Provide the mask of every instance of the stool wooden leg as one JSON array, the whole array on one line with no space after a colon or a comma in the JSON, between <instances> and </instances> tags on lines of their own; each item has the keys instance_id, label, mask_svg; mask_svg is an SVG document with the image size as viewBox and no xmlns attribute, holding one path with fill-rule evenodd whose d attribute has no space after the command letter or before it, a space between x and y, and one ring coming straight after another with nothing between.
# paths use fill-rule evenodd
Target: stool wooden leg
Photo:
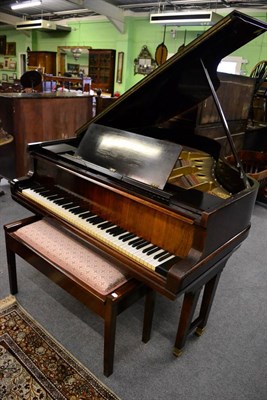
<instances>
[{"instance_id":1,"label":"stool wooden leg","mask_svg":"<svg viewBox=\"0 0 267 400\"><path fill-rule=\"evenodd\" d=\"M114 357L115 341L116 328L117 310L117 305L107 298L107 302L105 307L104 330L104 375L108 377L108 376L112 374L113 370Z\"/></svg>"},{"instance_id":2,"label":"stool wooden leg","mask_svg":"<svg viewBox=\"0 0 267 400\"><path fill-rule=\"evenodd\" d=\"M155 300L156 294L152 289L148 288L147 289L147 293L145 299L145 307L144 316L143 327L142 342L147 343L150 339L152 326L155 303Z\"/></svg>"},{"instance_id":3,"label":"stool wooden leg","mask_svg":"<svg viewBox=\"0 0 267 400\"><path fill-rule=\"evenodd\" d=\"M178 357L182 354L182 349L185 345L186 339L190 331L191 325L195 310L201 290L201 288L191 292L185 293L181 312L179 324L175 344L175 346L173 350L173 354Z\"/></svg>"},{"instance_id":4,"label":"stool wooden leg","mask_svg":"<svg viewBox=\"0 0 267 400\"><path fill-rule=\"evenodd\" d=\"M16 264L15 253L7 248L6 250L7 258L8 270L9 280L10 290L11 294L16 294L18 291L17 281Z\"/></svg>"}]
</instances>

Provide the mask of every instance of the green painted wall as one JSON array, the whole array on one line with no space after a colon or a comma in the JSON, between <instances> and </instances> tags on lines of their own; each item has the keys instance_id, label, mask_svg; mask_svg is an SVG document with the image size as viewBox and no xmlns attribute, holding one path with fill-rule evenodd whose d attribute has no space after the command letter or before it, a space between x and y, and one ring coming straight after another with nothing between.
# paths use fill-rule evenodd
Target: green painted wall
<instances>
[{"instance_id":1,"label":"green painted wall","mask_svg":"<svg viewBox=\"0 0 267 400\"><path fill-rule=\"evenodd\" d=\"M115 91L122 93L142 79L143 75L134 75L134 60L139 54L143 45L146 45L154 58L155 52L158 45L163 41L164 27L156 24L150 24L148 17L138 18L127 17L125 25L125 33L120 33L108 20L95 19L88 21L70 22L69 24L72 28L71 33L31 31L29 34L24 31L9 30L0 34L6 34L8 42L16 42L17 46L17 59L20 52L26 52L28 45L31 50L56 51L58 46L86 46L94 48L113 49L124 52L124 56L123 79L121 84L115 83ZM244 74L249 75L252 69L259 61L267 59L267 32L247 45L237 51L231 55L240 56L249 61L244 67ZM200 27L166 27L165 43L168 49L169 54L174 54L183 43L187 44L208 28ZM257 13L252 16L266 21L267 17L266 13ZM172 35L171 30L176 30L175 36ZM0 55L0 63L4 57Z\"/></svg>"},{"instance_id":2,"label":"green painted wall","mask_svg":"<svg viewBox=\"0 0 267 400\"><path fill-rule=\"evenodd\" d=\"M22 53L26 53L27 47L31 47L32 45L32 37L31 33L27 32L22 33L17 31L13 29L8 29L10 30L1 31L0 29L0 35L6 35L7 42L10 43L15 43L16 45L16 55L5 56L0 54L0 62L1 64L5 64L5 60L8 60L10 62L16 62L16 69L13 71L11 71L7 68L0 69L0 80L2 80L2 74L7 74L8 77L12 77L14 73L18 74L18 69L19 55Z\"/></svg>"}]
</instances>

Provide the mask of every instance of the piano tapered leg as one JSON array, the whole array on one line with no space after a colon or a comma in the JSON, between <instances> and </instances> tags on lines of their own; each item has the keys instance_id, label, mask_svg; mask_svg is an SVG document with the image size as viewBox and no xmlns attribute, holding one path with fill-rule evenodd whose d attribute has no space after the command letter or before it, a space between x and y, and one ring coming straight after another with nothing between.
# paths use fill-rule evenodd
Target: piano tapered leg
<instances>
[{"instance_id":1,"label":"piano tapered leg","mask_svg":"<svg viewBox=\"0 0 267 400\"><path fill-rule=\"evenodd\" d=\"M218 264L218 272L209 280L205 283L200 286L199 285L188 292L185 293L182 307L178 329L176 337L175 346L173 350L173 354L178 357L182 354L182 350L185 344L188 335L194 330L197 336L201 336L206 326L216 291L219 281L221 273L226 263L227 258ZM193 320L194 315L195 311L201 291L204 286L204 288L200 310L198 316Z\"/></svg>"},{"instance_id":2,"label":"piano tapered leg","mask_svg":"<svg viewBox=\"0 0 267 400\"><path fill-rule=\"evenodd\" d=\"M201 291L201 287L199 289L185 293L181 312L179 324L173 353L177 357L181 355L182 349L184 346L188 335L192 329L192 321L198 300Z\"/></svg>"},{"instance_id":3,"label":"piano tapered leg","mask_svg":"<svg viewBox=\"0 0 267 400\"><path fill-rule=\"evenodd\" d=\"M155 303L156 292L151 289L148 288L145 300L145 307L144 316L143 329L142 340L145 344L146 343L150 340L153 318Z\"/></svg>"},{"instance_id":4,"label":"piano tapered leg","mask_svg":"<svg viewBox=\"0 0 267 400\"><path fill-rule=\"evenodd\" d=\"M221 273L220 271L219 273L210 280L205 286L199 316L200 322L197 327L195 333L198 337L202 335L206 325L215 295L219 281Z\"/></svg>"}]
</instances>

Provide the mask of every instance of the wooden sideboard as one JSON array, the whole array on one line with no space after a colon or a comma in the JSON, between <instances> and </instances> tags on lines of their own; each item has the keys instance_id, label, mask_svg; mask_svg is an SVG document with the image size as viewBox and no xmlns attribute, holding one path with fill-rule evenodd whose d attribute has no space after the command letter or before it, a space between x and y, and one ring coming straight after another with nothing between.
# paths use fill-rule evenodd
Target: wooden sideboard
<instances>
[{"instance_id":1,"label":"wooden sideboard","mask_svg":"<svg viewBox=\"0 0 267 400\"><path fill-rule=\"evenodd\" d=\"M2 128L9 134L13 136L13 141L0 147L0 175L8 179L26 175L30 168L27 152L27 143L58 139L63 139L75 136L75 131L93 117L93 97L86 94L77 94L70 92L56 92L54 93L32 93L28 94L20 93L0 93L0 118Z\"/></svg>"}]
</instances>

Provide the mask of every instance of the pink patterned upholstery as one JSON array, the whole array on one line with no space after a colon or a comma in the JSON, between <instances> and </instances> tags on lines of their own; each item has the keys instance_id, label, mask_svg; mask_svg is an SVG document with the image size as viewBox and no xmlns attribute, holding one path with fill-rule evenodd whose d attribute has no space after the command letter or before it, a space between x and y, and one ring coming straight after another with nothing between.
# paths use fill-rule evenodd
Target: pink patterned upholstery
<instances>
[{"instance_id":1,"label":"pink patterned upholstery","mask_svg":"<svg viewBox=\"0 0 267 400\"><path fill-rule=\"evenodd\" d=\"M91 287L102 295L106 295L112 292L128 280L126 273L121 269L113 265L111 262L92 251L66 234L60 231L46 221L41 220L23 227L17 230L14 235L21 239L37 252L41 254L47 259Z\"/></svg>"}]
</instances>

